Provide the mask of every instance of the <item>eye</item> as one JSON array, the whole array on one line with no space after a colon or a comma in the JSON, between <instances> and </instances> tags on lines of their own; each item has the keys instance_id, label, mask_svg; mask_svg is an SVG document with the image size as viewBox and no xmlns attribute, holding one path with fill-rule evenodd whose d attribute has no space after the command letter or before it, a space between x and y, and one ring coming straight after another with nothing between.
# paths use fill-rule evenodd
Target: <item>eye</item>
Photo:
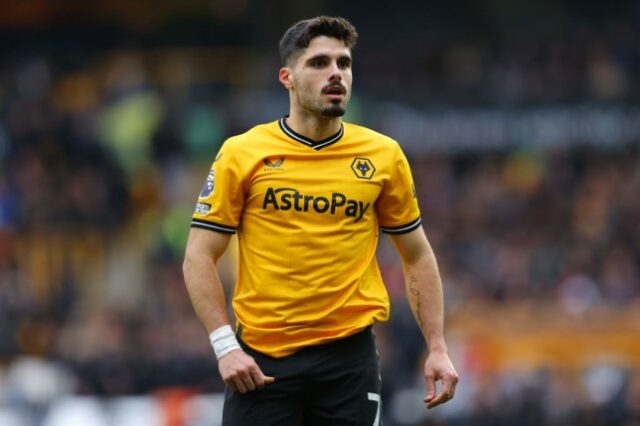
<instances>
[{"instance_id":1,"label":"eye","mask_svg":"<svg viewBox=\"0 0 640 426\"><path fill-rule=\"evenodd\" d=\"M311 61L311 66L315 68L322 68L326 66L327 64L327 60L324 58L318 58Z\"/></svg>"},{"instance_id":2,"label":"eye","mask_svg":"<svg viewBox=\"0 0 640 426\"><path fill-rule=\"evenodd\" d=\"M351 65L351 60L348 58L342 58L337 61L337 63L338 67L342 69L348 69Z\"/></svg>"}]
</instances>

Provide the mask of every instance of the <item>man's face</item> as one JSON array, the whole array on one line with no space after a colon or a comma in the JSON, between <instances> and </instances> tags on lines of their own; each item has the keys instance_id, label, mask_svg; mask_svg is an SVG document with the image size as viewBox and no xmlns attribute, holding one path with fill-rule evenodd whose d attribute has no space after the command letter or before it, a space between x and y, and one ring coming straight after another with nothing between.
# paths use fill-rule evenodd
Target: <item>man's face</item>
<instances>
[{"instance_id":1,"label":"man's face","mask_svg":"<svg viewBox=\"0 0 640 426\"><path fill-rule=\"evenodd\" d=\"M319 114L326 117L341 117L345 112L351 95L352 75L352 63L350 49L340 40L324 36L320 36L311 40L308 47L295 61L291 69L291 76L293 83L293 95L299 106L312 113Z\"/></svg>"}]
</instances>

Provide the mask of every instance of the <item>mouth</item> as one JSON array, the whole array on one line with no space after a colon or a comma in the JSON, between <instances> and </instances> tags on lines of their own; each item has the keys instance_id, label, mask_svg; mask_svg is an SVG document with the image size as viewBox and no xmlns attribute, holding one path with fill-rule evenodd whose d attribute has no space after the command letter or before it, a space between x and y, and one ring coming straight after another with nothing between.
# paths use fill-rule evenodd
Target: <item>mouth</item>
<instances>
[{"instance_id":1,"label":"mouth","mask_svg":"<svg viewBox=\"0 0 640 426\"><path fill-rule=\"evenodd\" d=\"M322 93L331 99L335 99L339 100L340 99L346 94L346 90L342 85L338 85L334 84L335 85L330 85L325 87L322 91Z\"/></svg>"}]
</instances>

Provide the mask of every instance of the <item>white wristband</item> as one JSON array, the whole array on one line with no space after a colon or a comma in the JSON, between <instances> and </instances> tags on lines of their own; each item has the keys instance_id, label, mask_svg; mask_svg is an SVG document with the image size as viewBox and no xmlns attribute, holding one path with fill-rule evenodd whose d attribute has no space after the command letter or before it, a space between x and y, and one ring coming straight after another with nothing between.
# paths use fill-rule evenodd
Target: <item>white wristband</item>
<instances>
[{"instance_id":1,"label":"white wristband","mask_svg":"<svg viewBox=\"0 0 640 426\"><path fill-rule=\"evenodd\" d=\"M214 350L217 359L219 359L231 351L241 348L230 325L225 325L213 331L209 336L210 342Z\"/></svg>"}]
</instances>

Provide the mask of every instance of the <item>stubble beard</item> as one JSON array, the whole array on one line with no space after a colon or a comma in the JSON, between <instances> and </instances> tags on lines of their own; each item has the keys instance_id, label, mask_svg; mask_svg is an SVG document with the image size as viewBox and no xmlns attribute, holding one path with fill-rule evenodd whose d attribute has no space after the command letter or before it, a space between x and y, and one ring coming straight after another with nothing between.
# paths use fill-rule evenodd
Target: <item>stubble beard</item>
<instances>
[{"instance_id":1,"label":"stubble beard","mask_svg":"<svg viewBox=\"0 0 640 426\"><path fill-rule=\"evenodd\" d=\"M329 107L324 108L321 110L321 114L326 117L339 117L343 116L346 112L346 108L343 107L339 104L333 104Z\"/></svg>"},{"instance_id":2,"label":"stubble beard","mask_svg":"<svg viewBox=\"0 0 640 426\"><path fill-rule=\"evenodd\" d=\"M318 114L324 117L334 118L341 117L346 113L346 108L349 101L349 97L345 97L344 102L331 102L330 106L323 105L321 101L307 99L299 94L298 97L298 103L305 109L313 113Z\"/></svg>"}]
</instances>

